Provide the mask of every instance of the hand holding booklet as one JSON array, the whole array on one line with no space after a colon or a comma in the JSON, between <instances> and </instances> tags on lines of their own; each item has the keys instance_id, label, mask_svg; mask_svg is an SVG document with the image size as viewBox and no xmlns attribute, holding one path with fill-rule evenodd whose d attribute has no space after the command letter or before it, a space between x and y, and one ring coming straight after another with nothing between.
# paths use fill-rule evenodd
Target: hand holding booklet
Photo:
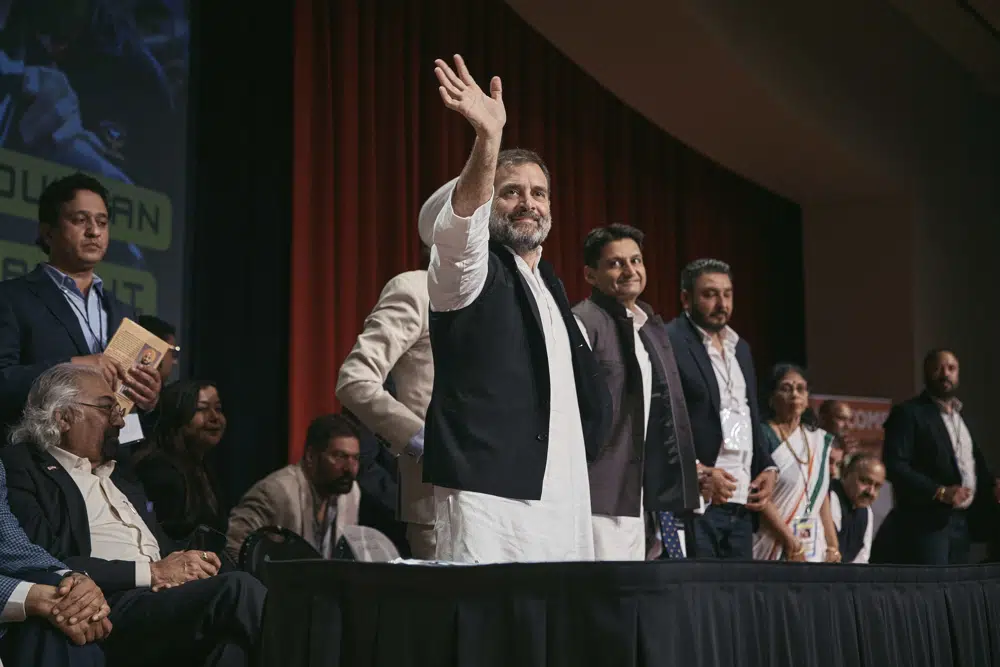
<instances>
[{"instance_id":1,"label":"hand holding booklet","mask_svg":"<svg viewBox=\"0 0 1000 667\"><path fill-rule=\"evenodd\" d=\"M129 318L125 318L104 351L105 355L117 362L125 369L144 367L154 372L171 346ZM126 413L131 412L135 402L124 393L125 386L122 384L117 388L115 397Z\"/></svg>"}]
</instances>

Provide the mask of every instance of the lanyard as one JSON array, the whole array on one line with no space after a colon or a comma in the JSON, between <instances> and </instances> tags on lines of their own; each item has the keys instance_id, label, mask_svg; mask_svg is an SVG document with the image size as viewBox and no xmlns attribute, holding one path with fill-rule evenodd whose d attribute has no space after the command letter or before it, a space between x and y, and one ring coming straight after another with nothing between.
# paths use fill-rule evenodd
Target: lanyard
<instances>
[{"instance_id":1,"label":"lanyard","mask_svg":"<svg viewBox=\"0 0 1000 667\"><path fill-rule=\"evenodd\" d=\"M100 297L92 287L88 294L84 299L84 309L81 309L75 301L71 292L64 287L60 287L72 308L82 317L88 329L96 341L99 351L103 352L105 348L105 337L104 318L99 315L98 320L98 327L100 331L100 335L96 332L91 324L89 313L89 305L90 295L92 294L97 298L99 308L103 309Z\"/></svg>"}]
</instances>

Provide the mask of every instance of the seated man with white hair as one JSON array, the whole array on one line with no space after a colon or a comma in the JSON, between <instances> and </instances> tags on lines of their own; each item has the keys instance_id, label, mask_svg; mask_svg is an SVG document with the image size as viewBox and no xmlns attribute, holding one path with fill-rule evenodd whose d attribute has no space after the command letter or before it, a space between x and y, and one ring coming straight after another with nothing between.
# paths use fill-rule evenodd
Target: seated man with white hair
<instances>
[{"instance_id":1,"label":"seated man with white hair","mask_svg":"<svg viewBox=\"0 0 1000 667\"><path fill-rule=\"evenodd\" d=\"M38 376L29 393L22 420L11 430L11 445L0 451L0 458L7 469L10 506L31 541L74 568L87 572L104 590L110 604L113 630L102 646L111 664L244 666L251 664L250 653L259 636L265 589L253 576L240 572L218 574L220 563L212 552L177 551L156 520L142 486L125 466L116 465L117 438L124 416L110 384L100 370L89 366L60 364Z\"/></svg>"}]
</instances>

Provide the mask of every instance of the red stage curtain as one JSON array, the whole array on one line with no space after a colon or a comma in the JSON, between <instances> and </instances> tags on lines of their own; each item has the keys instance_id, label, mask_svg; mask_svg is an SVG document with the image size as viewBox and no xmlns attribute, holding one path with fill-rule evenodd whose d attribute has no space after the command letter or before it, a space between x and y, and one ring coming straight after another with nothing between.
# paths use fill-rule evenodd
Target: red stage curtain
<instances>
[{"instance_id":1,"label":"red stage curtain","mask_svg":"<svg viewBox=\"0 0 1000 667\"><path fill-rule=\"evenodd\" d=\"M535 149L547 160L553 179L553 231L543 251L565 281L571 301L589 293L582 272L582 240L589 229L612 222L626 222L645 230L649 283L645 298L668 319L678 312L679 271L688 260L710 255L732 262L737 286L734 327L753 344L759 368L779 359L805 361L800 208L735 175L681 144L615 98L541 37L500 0L393 0L297 0L295 48L295 124L292 245L289 456L296 461L301 452L305 430L312 417L337 408L334 392L338 370L385 282L397 273L419 267L419 241L415 220L421 203L437 187L460 172L474 134L462 117L443 108L433 71L433 59L461 52L482 86L494 75L502 77L508 114L504 145Z\"/></svg>"}]
</instances>

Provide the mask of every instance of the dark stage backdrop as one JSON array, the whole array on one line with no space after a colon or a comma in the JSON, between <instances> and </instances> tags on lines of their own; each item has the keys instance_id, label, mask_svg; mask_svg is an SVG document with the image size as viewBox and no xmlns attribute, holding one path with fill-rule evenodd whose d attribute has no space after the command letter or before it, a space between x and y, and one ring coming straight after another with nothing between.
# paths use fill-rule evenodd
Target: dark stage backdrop
<instances>
[{"instance_id":1,"label":"dark stage backdrop","mask_svg":"<svg viewBox=\"0 0 1000 667\"><path fill-rule=\"evenodd\" d=\"M502 77L508 117L504 144L535 149L547 160L553 177L553 230L543 255L554 263L574 302L587 294L581 259L582 239L591 228L613 222L630 223L645 230L649 285L645 296L667 319L678 312L679 271L688 260L713 255L733 263L736 287L734 327L751 342L760 369L780 359L804 362L804 321L800 208L737 176L678 142L610 94L542 38L500 0L401 0L393 3L364 0L295 0L294 163L290 303L289 458L300 456L306 426L314 416L337 408L334 393L337 372L386 280L420 265L416 216L422 201L440 185L460 172L474 136L463 118L443 108L433 71L433 59L461 52L482 86L494 75Z\"/></svg>"},{"instance_id":2,"label":"dark stage backdrop","mask_svg":"<svg viewBox=\"0 0 1000 667\"><path fill-rule=\"evenodd\" d=\"M252 10L237 0L192 2L194 39L192 63L191 143L189 169L191 202L189 243L190 268L187 278L189 328L182 344L182 360L191 376L217 381L228 420L228 430L215 456L226 500L232 502L256 481L285 462L287 435L287 385L292 93L292 9L290 3L270 3L265 10Z\"/></svg>"}]
</instances>

